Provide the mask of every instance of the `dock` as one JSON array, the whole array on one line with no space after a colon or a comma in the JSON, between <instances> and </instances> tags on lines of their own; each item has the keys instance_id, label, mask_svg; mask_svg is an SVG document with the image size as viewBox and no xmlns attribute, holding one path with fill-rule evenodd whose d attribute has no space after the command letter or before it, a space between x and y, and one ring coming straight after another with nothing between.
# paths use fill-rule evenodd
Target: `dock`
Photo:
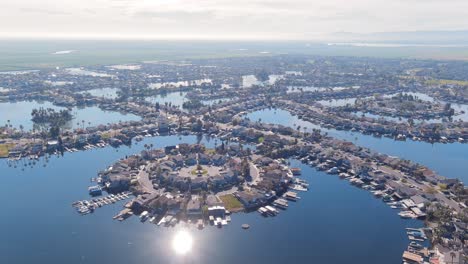
<instances>
[{"instance_id":1,"label":"dock","mask_svg":"<svg viewBox=\"0 0 468 264\"><path fill-rule=\"evenodd\" d=\"M115 202L130 198L131 192L126 191L128 192L124 192L117 194L113 194L99 198L97 198L89 200L83 200L72 203L72 206L76 208L77 212L83 215L85 215L94 212L94 210L100 207L111 204L115 203Z\"/></svg>"}]
</instances>

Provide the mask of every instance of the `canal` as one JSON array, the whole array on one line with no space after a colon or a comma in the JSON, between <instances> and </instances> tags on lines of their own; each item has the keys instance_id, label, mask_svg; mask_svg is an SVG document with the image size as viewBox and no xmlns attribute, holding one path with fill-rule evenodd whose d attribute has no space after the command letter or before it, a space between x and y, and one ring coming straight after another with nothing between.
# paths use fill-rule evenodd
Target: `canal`
<instances>
[{"instance_id":1,"label":"canal","mask_svg":"<svg viewBox=\"0 0 468 264\"><path fill-rule=\"evenodd\" d=\"M32 118L31 113L33 109L44 108L51 108L57 111L66 108L53 105L51 102L43 101L20 101L16 102L4 102L0 103L0 127L8 124L16 128L20 128L21 125L25 131L32 130L34 124L31 119ZM136 121L141 119L140 117L133 114L123 114L118 112L102 110L94 105L89 107L74 107L70 109L73 116L73 120L66 124L63 128L78 128L94 126L102 124L115 123L127 121Z\"/></svg>"}]
</instances>

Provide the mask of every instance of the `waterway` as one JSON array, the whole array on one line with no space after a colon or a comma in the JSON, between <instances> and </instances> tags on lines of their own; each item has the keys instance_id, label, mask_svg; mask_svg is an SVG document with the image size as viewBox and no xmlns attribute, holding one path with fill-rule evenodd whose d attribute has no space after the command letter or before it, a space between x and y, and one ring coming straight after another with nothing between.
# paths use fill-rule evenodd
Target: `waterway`
<instances>
[{"instance_id":1,"label":"waterway","mask_svg":"<svg viewBox=\"0 0 468 264\"><path fill-rule=\"evenodd\" d=\"M255 75L248 75L242 76L242 87L247 88L251 87L254 85L262 86L265 85L272 85L278 80L284 77L282 76L284 75L275 75L271 74L273 75L269 75L269 79L267 81L263 82L257 79Z\"/></svg>"},{"instance_id":2,"label":"waterway","mask_svg":"<svg viewBox=\"0 0 468 264\"><path fill-rule=\"evenodd\" d=\"M247 116L250 120L255 121L261 120L261 122L267 123L278 124L295 128L301 126L300 130L303 131L304 126L308 132L314 129L319 129L331 136L352 142L360 146L366 147L378 152L411 160L422 164L449 178L457 178L461 180L466 184L468 180L468 145L457 143L447 144L437 143L433 144L422 142L409 140L403 141L398 141L388 138L378 138L357 132L341 131L333 129L327 129L300 119L289 112L281 109L265 109L247 114Z\"/></svg>"},{"instance_id":3,"label":"waterway","mask_svg":"<svg viewBox=\"0 0 468 264\"><path fill-rule=\"evenodd\" d=\"M160 105L164 105L166 103L170 103L174 106L177 106L181 108L184 102L188 101L187 96L186 98L187 92L171 92L169 93L156 95L154 96L145 97L145 100L154 104L159 103Z\"/></svg>"},{"instance_id":4,"label":"waterway","mask_svg":"<svg viewBox=\"0 0 468 264\"><path fill-rule=\"evenodd\" d=\"M8 102L0 103L0 125L3 126L9 124L16 128L20 128L21 124L26 132L27 131L32 129L33 125L31 113L33 109L44 108L51 108L56 110L67 109L62 107L56 106L50 102L34 101L21 101L17 102ZM74 107L71 109L74 119L63 127L68 128L76 128L94 126L102 124L117 123L120 121L134 121L142 119L134 114L124 114L117 112L109 111L105 111L95 106L87 107L82 108Z\"/></svg>"},{"instance_id":5,"label":"waterway","mask_svg":"<svg viewBox=\"0 0 468 264\"><path fill-rule=\"evenodd\" d=\"M197 136L168 136L164 137L147 138L132 147L106 148L66 154L62 157L51 157L48 163L41 162L32 168L27 167L23 170L7 166L6 160L0 160L1 179L0 192L3 214L0 218L0 231L5 239L0 240L0 263L178 263L324 263L331 264L352 263L385 264L401 263L401 254L408 244L404 228L422 226L420 221L400 219L397 213L367 191L356 188L335 176L327 175L293 160L291 166L299 166L302 170L304 179L308 180L311 187L309 192L299 194L303 198L297 203L291 202L289 208L273 218L264 218L257 213L232 215L232 223L221 229L210 227L200 230L185 227L180 224L174 228L157 227L149 223L141 224L135 216L122 223L111 219L122 207L122 202L100 208L93 214L80 216L70 204L79 199L89 199L86 188L91 185L90 178L96 176L98 172L124 156L139 152L144 149L143 145L153 143L156 148L183 142L198 143ZM172 240L181 229L185 229L193 239L193 248L185 255L177 255L172 246ZM216 141L203 139L202 143L212 146ZM240 229L243 223L251 224L249 230Z\"/></svg>"},{"instance_id":6,"label":"waterway","mask_svg":"<svg viewBox=\"0 0 468 264\"><path fill-rule=\"evenodd\" d=\"M98 89L94 89L81 92L79 93L88 93L96 97L102 97L110 99L114 99L117 98L118 94L116 93L120 90L116 88L100 88Z\"/></svg>"},{"instance_id":7,"label":"waterway","mask_svg":"<svg viewBox=\"0 0 468 264\"><path fill-rule=\"evenodd\" d=\"M181 81L175 82L163 82L153 83L149 84L149 88L154 89L159 89L167 86L168 87L174 87L193 86L198 86L204 84L211 84L213 80L209 79L200 79L198 80Z\"/></svg>"}]
</instances>

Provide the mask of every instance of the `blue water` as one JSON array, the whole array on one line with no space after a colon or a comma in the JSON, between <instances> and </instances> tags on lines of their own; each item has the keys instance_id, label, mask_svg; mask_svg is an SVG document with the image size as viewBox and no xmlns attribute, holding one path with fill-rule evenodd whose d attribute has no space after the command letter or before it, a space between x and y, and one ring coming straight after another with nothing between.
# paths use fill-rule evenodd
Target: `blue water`
<instances>
[{"instance_id":1,"label":"blue water","mask_svg":"<svg viewBox=\"0 0 468 264\"><path fill-rule=\"evenodd\" d=\"M170 93L157 95L155 96L146 97L145 100L154 104L158 103L162 105L163 105L167 102L168 103L172 103L173 106L177 106L182 107L183 103L189 100L186 98L187 92L172 92Z\"/></svg>"},{"instance_id":2,"label":"blue water","mask_svg":"<svg viewBox=\"0 0 468 264\"><path fill-rule=\"evenodd\" d=\"M115 88L102 88L98 89L94 89L81 92L82 93L88 93L96 97L102 97L110 99L114 99L117 98L118 94L117 93L119 89Z\"/></svg>"},{"instance_id":3,"label":"blue water","mask_svg":"<svg viewBox=\"0 0 468 264\"><path fill-rule=\"evenodd\" d=\"M242 76L242 87L247 88L251 87L254 85L262 86L265 85L273 85L275 82L283 77L283 75L277 75L271 74L273 75L269 75L269 79L267 81L263 82L257 79L255 75L248 75Z\"/></svg>"},{"instance_id":4,"label":"blue water","mask_svg":"<svg viewBox=\"0 0 468 264\"><path fill-rule=\"evenodd\" d=\"M33 109L42 107L43 108L52 108L56 110L66 109L66 108L55 106L51 102L25 101L18 102L10 102L0 103L0 126L4 126L10 119L10 123L13 127L18 128L22 125L25 131L32 130L33 125L31 113ZM100 125L100 124L117 123L120 121L134 121L142 119L134 114L123 114L118 112L104 111L97 107L93 106L91 107L86 107L82 108L74 107L70 110L75 118L64 127L69 128L76 128ZM83 126L83 120L85 121Z\"/></svg>"},{"instance_id":5,"label":"blue water","mask_svg":"<svg viewBox=\"0 0 468 264\"><path fill-rule=\"evenodd\" d=\"M434 170L444 176L451 178L457 178L463 181L465 184L468 183L468 145L459 143L445 144L439 143L433 144L409 140L405 141L398 141L388 138L378 138L356 132L340 131L333 129L326 129L308 122L301 120L296 116L293 116L287 111L279 109L263 109L265 110L256 111L247 115L252 121L258 121L261 117L261 121L267 123L279 124L296 128L300 125L302 132L304 127L309 131L314 128L319 128L323 131L336 138L351 141L356 144L382 153L407 159L420 163Z\"/></svg>"},{"instance_id":6,"label":"blue water","mask_svg":"<svg viewBox=\"0 0 468 264\"><path fill-rule=\"evenodd\" d=\"M274 218L263 218L257 212L233 215L231 224L221 229L209 227L201 231L192 227L187 230L193 236L194 246L190 253L184 256L176 255L171 245L172 238L182 227L171 228L157 227L149 223L141 224L135 216L123 222L113 221L112 216L122 209L123 202L97 209L95 213L85 216L79 216L71 205L73 201L88 198L87 187L92 184L89 179L96 176L97 171L103 169L125 155L133 154L143 149L143 145L152 143L157 147L185 142L197 143L197 136L187 136L180 139L176 136L148 138L136 145L114 149L110 147L83 152L67 153L61 158L52 157L45 167L37 166L23 170L7 166L6 160L0 160L1 179L0 192L3 213L0 219L0 232L4 239L0 239L0 263L208 263L347 263L392 264L401 262L401 254L409 242L406 237L404 227L420 227L422 222L398 218L397 212L366 191L354 187L335 176L327 175L294 161L291 166L301 166L304 178L310 182L311 191L299 194L302 198L298 203L290 202L290 208ZM252 226L249 230L243 230L239 227L246 222ZM202 143L212 146L216 141L203 139Z\"/></svg>"}]
</instances>

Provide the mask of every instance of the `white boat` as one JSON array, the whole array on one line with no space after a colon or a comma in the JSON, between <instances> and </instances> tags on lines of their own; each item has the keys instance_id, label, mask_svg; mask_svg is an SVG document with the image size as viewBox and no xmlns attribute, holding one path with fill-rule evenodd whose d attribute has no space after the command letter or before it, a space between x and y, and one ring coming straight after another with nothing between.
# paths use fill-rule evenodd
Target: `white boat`
<instances>
[{"instance_id":1,"label":"white boat","mask_svg":"<svg viewBox=\"0 0 468 264\"><path fill-rule=\"evenodd\" d=\"M278 213L278 211L273 207L268 205L264 207L269 211L267 212L273 216L277 215Z\"/></svg>"}]
</instances>

